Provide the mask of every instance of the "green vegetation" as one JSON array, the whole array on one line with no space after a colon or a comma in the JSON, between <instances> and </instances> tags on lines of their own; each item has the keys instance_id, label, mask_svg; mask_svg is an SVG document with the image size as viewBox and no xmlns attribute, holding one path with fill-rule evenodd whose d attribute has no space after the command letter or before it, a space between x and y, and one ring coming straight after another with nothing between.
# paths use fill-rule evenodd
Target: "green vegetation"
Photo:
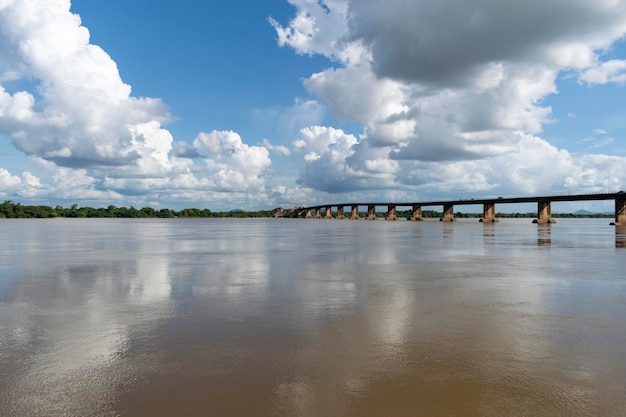
<instances>
[{"instance_id":1,"label":"green vegetation","mask_svg":"<svg viewBox=\"0 0 626 417\"><path fill-rule=\"evenodd\" d=\"M273 216L279 209L249 212L238 210L227 212L213 212L208 209L188 208L178 211L167 209L158 210L148 207L137 209L133 207L118 207L111 205L105 208L79 207L75 204L68 208L58 206L54 208L46 206L28 206L10 201L6 201L0 205L0 218L53 218L57 217L68 218L244 218L267 217Z\"/></svg>"},{"instance_id":2,"label":"green vegetation","mask_svg":"<svg viewBox=\"0 0 626 417\"><path fill-rule=\"evenodd\" d=\"M209 209L187 208L177 211L165 208L159 210L149 207L138 209L131 207L118 207L111 205L105 208L79 207L75 203L69 208L58 206L53 208L46 206L28 206L8 200L0 205L0 218L53 218L57 217L68 218L252 218L271 217L282 209L278 208L271 210L251 211L234 210L227 212L213 212ZM558 218L613 218L612 214L604 213L600 214L594 213L574 214L570 213L564 214L553 213L551 217ZM536 218L537 213L497 213L496 218ZM443 213L439 211L429 210L423 210L421 215L425 218L441 218ZM455 218L481 218L483 213L469 213L455 212ZM411 210L397 211L398 218L410 218L412 214ZM383 212L376 212L377 217L384 218L387 214ZM360 216L365 218L366 214L361 212Z\"/></svg>"}]
</instances>

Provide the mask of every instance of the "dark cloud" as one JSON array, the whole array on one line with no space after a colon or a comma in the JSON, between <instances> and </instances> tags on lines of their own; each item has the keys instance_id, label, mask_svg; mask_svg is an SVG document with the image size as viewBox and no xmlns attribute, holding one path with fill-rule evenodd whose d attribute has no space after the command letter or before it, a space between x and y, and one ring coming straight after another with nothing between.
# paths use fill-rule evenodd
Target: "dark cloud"
<instances>
[{"instance_id":1,"label":"dark cloud","mask_svg":"<svg viewBox=\"0 0 626 417\"><path fill-rule=\"evenodd\" d=\"M174 143L174 156L179 157L177 158L198 159L203 158L203 157L196 148L192 147L191 145L186 142L181 142Z\"/></svg>"},{"instance_id":2,"label":"dark cloud","mask_svg":"<svg viewBox=\"0 0 626 417\"><path fill-rule=\"evenodd\" d=\"M537 0L515 1L491 0L444 0L440 1L418 0L411 1L397 0L354 0L350 2L349 24L351 40L361 40L371 46L377 75L406 81L444 85L466 85L481 72L486 64L494 62L551 62L559 66L561 57L553 55L554 47L575 43L585 43L597 48L607 46L605 41L625 29L626 6L623 2L575 0Z\"/></svg>"}]
</instances>

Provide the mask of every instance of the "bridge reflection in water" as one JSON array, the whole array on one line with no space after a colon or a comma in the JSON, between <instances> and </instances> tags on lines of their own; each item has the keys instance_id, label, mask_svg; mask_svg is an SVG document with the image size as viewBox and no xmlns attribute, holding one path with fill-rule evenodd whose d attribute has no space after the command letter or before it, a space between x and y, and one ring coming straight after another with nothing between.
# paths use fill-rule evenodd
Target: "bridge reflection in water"
<instances>
[{"instance_id":1,"label":"bridge reflection in water","mask_svg":"<svg viewBox=\"0 0 626 417\"><path fill-rule=\"evenodd\" d=\"M626 248L626 226L617 226L616 229L615 243L616 247L621 248Z\"/></svg>"},{"instance_id":2,"label":"bridge reflection in water","mask_svg":"<svg viewBox=\"0 0 626 417\"><path fill-rule=\"evenodd\" d=\"M532 221L540 225L557 223L555 219L551 217L551 202L591 201L610 200L615 200L615 221L611 224L620 227L626 227L626 193L621 191L614 193L583 194L548 196L495 198L477 199L467 199L447 201L415 202L404 202L400 203L388 202L365 202L321 205L304 207L297 207L277 213L276 217L331 219L345 219L346 208L350 209L349 219L360 219L359 207L367 207L366 220L377 220L376 207L387 206L386 220L397 220L397 207L411 207L411 213L410 220L417 221L423 220L422 207L443 206L443 214L439 221L448 222L455 222L454 207L462 205L483 205L483 216L479 221L489 223L498 222L495 212L496 204L537 203L537 218ZM337 216L332 216L334 207Z\"/></svg>"}]
</instances>

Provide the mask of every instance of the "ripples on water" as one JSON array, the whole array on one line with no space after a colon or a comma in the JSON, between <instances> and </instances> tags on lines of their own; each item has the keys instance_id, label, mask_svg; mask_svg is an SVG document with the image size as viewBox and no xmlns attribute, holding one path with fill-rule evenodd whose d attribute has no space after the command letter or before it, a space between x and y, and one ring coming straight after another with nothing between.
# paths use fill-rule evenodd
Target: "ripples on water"
<instances>
[{"instance_id":1,"label":"ripples on water","mask_svg":"<svg viewBox=\"0 0 626 417\"><path fill-rule=\"evenodd\" d=\"M626 414L626 286L624 281L626 232L609 226L607 220L560 220L555 226L533 226L528 219L504 219L496 225L465 221L455 223L315 220L146 220L2 220L0 228L0 416L236 415L245 416L614 416Z\"/></svg>"}]
</instances>

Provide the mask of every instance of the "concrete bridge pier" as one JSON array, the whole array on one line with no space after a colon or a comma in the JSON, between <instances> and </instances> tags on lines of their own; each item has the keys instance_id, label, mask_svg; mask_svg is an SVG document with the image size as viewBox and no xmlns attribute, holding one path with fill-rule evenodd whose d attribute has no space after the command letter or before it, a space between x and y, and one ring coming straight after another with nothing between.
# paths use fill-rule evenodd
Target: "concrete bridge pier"
<instances>
[{"instance_id":1,"label":"concrete bridge pier","mask_svg":"<svg viewBox=\"0 0 626 417\"><path fill-rule=\"evenodd\" d=\"M532 221L536 224L553 224L557 223L555 219L551 218L551 201L538 201L538 218Z\"/></svg>"},{"instance_id":2,"label":"concrete bridge pier","mask_svg":"<svg viewBox=\"0 0 626 417\"><path fill-rule=\"evenodd\" d=\"M332 211L332 207L331 206L328 206L327 208L326 206L325 219L333 219Z\"/></svg>"},{"instance_id":3,"label":"concrete bridge pier","mask_svg":"<svg viewBox=\"0 0 626 417\"><path fill-rule=\"evenodd\" d=\"M389 205L388 208L386 220L397 220L397 213L396 206L392 205Z\"/></svg>"},{"instance_id":4,"label":"concrete bridge pier","mask_svg":"<svg viewBox=\"0 0 626 417\"><path fill-rule=\"evenodd\" d=\"M615 199L615 222L611 223L612 225L619 226L626 226L626 198L624 199Z\"/></svg>"},{"instance_id":5,"label":"concrete bridge pier","mask_svg":"<svg viewBox=\"0 0 626 417\"><path fill-rule=\"evenodd\" d=\"M495 211L495 203L485 203L484 205L483 216L484 217L479 220L481 222L488 223L499 222L499 219L496 218Z\"/></svg>"},{"instance_id":6,"label":"concrete bridge pier","mask_svg":"<svg viewBox=\"0 0 626 417\"><path fill-rule=\"evenodd\" d=\"M315 208L315 213L314 218L316 219L320 219L322 218L321 213L321 208L317 208L316 210Z\"/></svg>"},{"instance_id":7,"label":"concrete bridge pier","mask_svg":"<svg viewBox=\"0 0 626 417\"><path fill-rule=\"evenodd\" d=\"M352 206L351 207L351 214L350 219L354 220L358 220L359 219L358 206L354 205Z\"/></svg>"},{"instance_id":8,"label":"concrete bridge pier","mask_svg":"<svg viewBox=\"0 0 626 417\"><path fill-rule=\"evenodd\" d=\"M451 204L444 204L443 213L443 215L440 221L447 222L453 222L457 220L454 216L453 205Z\"/></svg>"},{"instance_id":9,"label":"concrete bridge pier","mask_svg":"<svg viewBox=\"0 0 626 417\"><path fill-rule=\"evenodd\" d=\"M343 219L345 218L344 213L344 206L338 206L337 210L337 214L336 218L339 219Z\"/></svg>"},{"instance_id":10,"label":"concrete bridge pier","mask_svg":"<svg viewBox=\"0 0 626 417\"><path fill-rule=\"evenodd\" d=\"M374 205L368 205L368 209L367 220L375 220L377 219L376 214L376 210Z\"/></svg>"},{"instance_id":11,"label":"concrete bridge pier","mask_svg":"<svg viewBox=\"0 0 626 417\"><path fill-rule=\"evenodd\" d=\"M313 218L312 211L311 209L307 209L306 212L305 217L306 219L310 219Z\"/></svg>"},{"instance_id":12,"label":"concrete bridge pier","mask_svg":"<svg viewBox=\"0 0 626 417\"><path fill-rule=\"evenodd\" d=\"M422 213L422 207L418 205L413 205L411 221L421 221L423 220Z\"/></svg>"}]
</instances>

